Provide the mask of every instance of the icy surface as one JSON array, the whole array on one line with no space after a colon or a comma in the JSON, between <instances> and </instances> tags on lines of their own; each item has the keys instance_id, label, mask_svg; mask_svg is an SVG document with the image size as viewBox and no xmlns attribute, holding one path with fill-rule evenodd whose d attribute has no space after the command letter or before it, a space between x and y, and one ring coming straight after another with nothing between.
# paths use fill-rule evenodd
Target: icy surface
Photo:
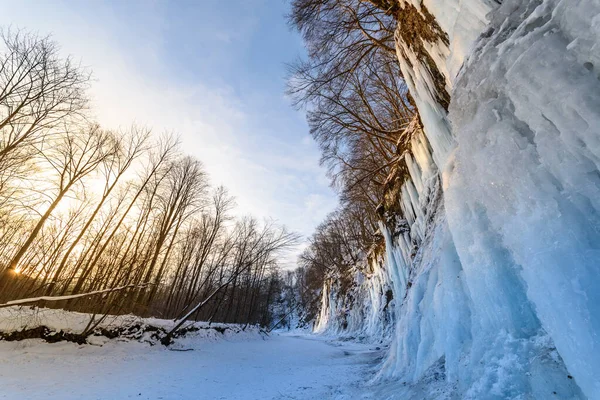
<instances>
[{"instance_id":1,"label":"icy surface","mask_svg":"<svg viewBox=\"0 0 600 400\"><path fill-rule=\"evenodd\" d=\"M540 324L552 339L567 368L587 396L594 399L600 396L600 250L600 85L597 67L600 38L600 4L596 1L507 1L492 15L495 34L479 43L479 48L458 79L450 115L458 147L447 173L446 207L455 243L468 279L473 301L483 301L482 312L493 315L484 328L492 330L502 327L512 334L525 337Z\"/></svg>"},{"instance_id":2,"label":"icy surface","mask_svg":"<svg viewBox=\"0 0 600 400\"><path fill-rule=\"evenodd\" d=\"M392 289L390 285L392 281L388 270L384 266L383 260L371 260L370 273L356 271L354 286L346 296L340 296L337 292L337 287L330 279L325 283L321 293L320 313L313 329L315 333L341 338L353 339L369 343L389 341L394 325L393 306L390 304L392 300L387 297Z\"/></svg>"},{"instance_id":3,"label":"icy surface","mask_svg":"<svg viewBox=\"0 0 600 400\"><path fill-rule=\"evenodd\" d=\"M482 0L403 0L418 8L424 5L448 34L449 43L425 43L428 52L445 78L451 97L449 115L436 99L434 82L429 69L406 44L398 43L401 67L424 124L424 146L413 143L407 164L411 176L401 188L400 207L408 229L396 233L392 227L381 225L386 239L386 261L383 267L393 290L396 326L391 348L378 376L380 381L405 383L386 393L406 393L405 398L435 398L431 393L418 397L420 388L436 387L442 398L471 399L600 399L600 122L600 2L593 0L506 0L502 2ZM443 202L434 202L437 171L443 171Z\"/></svg>"}]
</instances>

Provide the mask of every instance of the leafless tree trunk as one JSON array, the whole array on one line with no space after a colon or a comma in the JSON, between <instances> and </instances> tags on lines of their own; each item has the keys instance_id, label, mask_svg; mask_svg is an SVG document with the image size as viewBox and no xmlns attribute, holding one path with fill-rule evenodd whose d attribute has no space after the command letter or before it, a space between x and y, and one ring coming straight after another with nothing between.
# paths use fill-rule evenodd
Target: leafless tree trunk
<instances>
[{"instance_id":1,"label":"leafless tree trunk","mask_svg":"<svg viewBox=\"0 0 600 400\"><path fill-rule=\"evenodd\" d=\"M56 195L29 235L25 242L10 261L10 268L16 270L22 257L30 247L49 217L60 202L73 186L97 168L100 163L112 154L113 148L106 148L111 138L97 126L93 126L75 134L68 132L61 138L53 151L55 155L51 158L47 152L40 153L57 173L59 182Z\"/></svg>"}]
</instances>

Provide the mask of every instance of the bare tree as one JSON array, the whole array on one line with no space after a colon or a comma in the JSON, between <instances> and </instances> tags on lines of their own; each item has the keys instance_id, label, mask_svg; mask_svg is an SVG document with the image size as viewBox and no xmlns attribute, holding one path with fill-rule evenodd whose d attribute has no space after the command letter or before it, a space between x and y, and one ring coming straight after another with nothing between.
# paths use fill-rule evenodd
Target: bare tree
<instances>
[{"instance_id":1,"label":"bare tree","mask_svg":"<svg viewBox=\"0 0 600 400\"><path fill-rule=\"evenodd\" d=\"M154 279L155 285L148 295L147 301L151 301L154 296L165 271L167 261L173 247L173 243L182 224L194 214L201 210L203 206L203 196L207 186L206 176L200 163L189 156L175 162L167 179L166 191L159 196L160 217L158 230L155 234L156 241L154 247L152 257L144 277L144 281L150 281L158 262L160 254L169 237L172 237L165 249L165 254Z\"/></svg>"},{"instance_id":2,"label":"bare tree","mask_svg":"<svg viewBox=\"0 0 600 400\"><path fill-rule=\"evenodd\" d=\"M66 119L78 115L86 109L88 103L86 92L90 75L69 58L64 59L59 56L58 46L48 37L41 37L22 31L2 30L0 34L0 41L3 46L3 52L0 56L0 171L20 165L32 150L32 146L39 144L55 128L61 125Z\"/></svg>"},{"instance_id":3,"label":"bare tree","mask_svg":"<svg viewBox=\"0 0 600 400\"><path fill-rule=\"evenodd\" d=\"M139 129L134 126L130 132L112 136L116 142L115 145L114 153L104 159L101 164L102 173L105 180L103 190L99 200L96 206L84 225L80 230L78 235L71 243L67 250L64 254L60 263L54 274L53 282L58 280L68 261L70 256L82 239L109 197L123 176L129 169L133 163L147 148L146 144L148 140L150 131L143 129ZM54 285L52 284L47 287L47 294L51 293Z\"/></svg>"},{"instance_id":4,"label":"bare tree","mask_svg":"<svg viewBox=\"0 0 600 400\"><path fill-rule=\"evenodd\" d=\"M280 286L277 261L280 253L297 240L297 236L272 223L261 224L251 218L234 218L229 214L235 202L223 187L209 191L208 179L199 161L180 152L173 136L162 137L154 144L148 130L134 127L127 131L113 132L104 130L86 119L88 74L69 59L59 58L57 45L48 38L42 38L20 31L4 31L0 36L4 44L0 58L0 275L0 296L5 306L32 304L89 312L92 316L82 336L89 333L110 313L129 313L174 317L182 316L184 321L201 318L209 320L270 324L273 306Z\"/></svg>"},{"instance_id":5,"label":"bare tree","mask_svg":"<svg viewBox=\"0 0 600 400\"><path fill-rule=\"evenodd\" d=\"M339 190L343 201L359 201L365 203L372 214L382 200L386 178L397 163L407 142L402 136L415 113L406 86L403 81L394 48L394 32L398 9L392 1L333 0L297 0L293 2L290 21L302 34L308 49L309 60L297 62L291 66L288 90L297 107L306 109L310 131L322 151L321 163L326 166L335 188Z\"/></svg>"},{"instance_id":6,"label":"bare tree","mask_svg":"<svg viewBox=\"0 0 600 400\"><path fill-rule=\"evenodd\" d=\"M51 150L40 151L40 154L57 174L58 183L55 195L50 198L50 203L25 241L13 257L10 263L10 268L16 270L22 257L27 251L54 210L71 188L94 170L108 157L114 153L114 146L111 142L111 136L96 125L79 128L76 132L66 132L56 143Z\"/></svg>"},{"instance_id":7,"label":"bare tree","mask_svg":"<svg viewBox=\"0 0 600 400\"><path fill-rule=\"evenodd\" d=\"M234 262L233 268L228 277L222 281L200 302L186 313L163 339L162 343L166 345L170 344L174 333L188 320L205 306L222 290L234 282L240 275L263 267L273 261L273 257L277 256L281 252L298 242L299 237L295 234L288 232L284 229L277 229L270 223L265 224L262 228L257 227L257 222L253 219L245 219L237 225L239 243L236 247L236 253L233 258Z\"/></svg>"}]
</instances>

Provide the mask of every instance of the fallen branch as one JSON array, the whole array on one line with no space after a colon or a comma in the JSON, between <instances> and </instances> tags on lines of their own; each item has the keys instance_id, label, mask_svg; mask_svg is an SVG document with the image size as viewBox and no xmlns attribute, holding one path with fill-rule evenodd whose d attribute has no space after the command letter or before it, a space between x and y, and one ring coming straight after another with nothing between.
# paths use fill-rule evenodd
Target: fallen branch
<instances>
[{"instance_id":1,"label":"fallen branch","mask_svg":"<svg viewBox=\"0 0 600 400\"><path fill-rule=\"evenodd\" d=\"M0 305L0 308L4 308L14 306L34 303L42 301L59 301L70 300L79 298L104 294L110 293L127 289L139 288L146 288L153 283L143 283L145 284L136 285L132 284L119 287L101 290L78 294L62 296L43 296L32 298L21 299L17 300L13 300Z\"/></svg>"},{"instance_id":2,"label":"fallen branch","mask_svg":"<svg viewBox=\"0 0 600 400\"><path fill-rule=\"evenodd\" d=\"M222 289L230 283L234 279L229 279L228 281L222 284L211 293L207 298L197 305L184 316L167 334L161 341L162 344L166 346L170 345L172 342L172 337L176 332L194 313L200 309L206 304Z\"/></svg>"}]
</instances>

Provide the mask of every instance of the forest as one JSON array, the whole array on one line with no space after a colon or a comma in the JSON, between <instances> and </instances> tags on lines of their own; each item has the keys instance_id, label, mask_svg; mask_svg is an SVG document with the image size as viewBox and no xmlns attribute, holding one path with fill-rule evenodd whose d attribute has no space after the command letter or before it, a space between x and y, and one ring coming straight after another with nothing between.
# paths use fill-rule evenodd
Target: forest
<instances>
[{"instance_id":1,"label":"forest","mask_svg":"<svg viewBox=\"0 0 600 400\"><path fill-rule=\"evenodd\" d=\"M212 187L201 161L182 153L176 134L154 134L149 127L135 125L118 131L105 130L94 119L87 92L92 72L60 54L54 40L21 30L4 29L1 36L3 51L0 57L0 298L0 307L21 304L60 308L101 315L133 313L137 315L177 319L194 309L194 314L187 317L197 320L269 325L273 318L272 311L283 284L277 261L281 253L297 242L298 236L272 221L260 221L252 217L233 217L234 200L223 187Z\"/></svg>"},{"instance_id":2,"label":"forest","mask_svg":"<svg viewBox=\"0 0 600 400\"><path fill-rule=\"evenodd\" d=\"M339 197L339 207L325 218L310 239L310 244L300 256L298 275L298 294L308 321L315 319L321 306L319 295L326 281L334 282L342 297L354 283L356 268L368 274L372 272L366 258L382 258L385 241L380 230L380 222L392 224L387 218L401 218L398 189L409 174L404 158L410 150L410 142L422 124L403 77L396 53L394 35L400 14L396 2L350 1L294 0L288 19L289 24L300 32L306 45L308 58L289 65L288 92L297 108L305 111L311 135L321 150L321 164L326 168L332 185Z\"/></svg>"}]
</instances>

